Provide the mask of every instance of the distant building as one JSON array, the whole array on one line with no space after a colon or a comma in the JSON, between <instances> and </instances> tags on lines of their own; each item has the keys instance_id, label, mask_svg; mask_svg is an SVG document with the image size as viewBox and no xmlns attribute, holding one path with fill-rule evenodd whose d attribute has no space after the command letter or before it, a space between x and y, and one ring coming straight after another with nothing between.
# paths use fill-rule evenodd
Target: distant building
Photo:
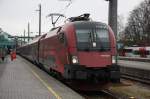
<instances>
[{"instance_id":1,"label":"distant building","mask_svg":"<svg viewBox=\"0 0 150 99\"><path fill-rule=\"evenodd\" d=\"M15 43L13 39L9 38L11 35L5 32L0 28L0 48L6 48L11 49L15 47Z\"/></svg>"},{"instance_id":2,"label":"distant building","mask_svg":"<svg viewBox=\"0 0 150 99\"><path fill-rule=\"evenodd\" d=\"M0 27L0 35L2 31L2 30Z\"/></svg>"}]
</instances>

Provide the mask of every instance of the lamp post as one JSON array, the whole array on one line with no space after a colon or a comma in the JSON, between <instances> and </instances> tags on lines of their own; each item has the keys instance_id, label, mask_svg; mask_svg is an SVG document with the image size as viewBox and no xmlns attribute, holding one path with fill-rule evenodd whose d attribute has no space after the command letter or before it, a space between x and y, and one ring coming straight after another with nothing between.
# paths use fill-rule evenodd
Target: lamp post
<instances>
[{"instance_id":1,"label":"lamp post","mask_svg":"<svg viewBox=\"0 0 150 99\"><path fill-rule=\"evenodd\" d=\"M117 8L118 4L118 0L107 0L105 1L109 1L109 12L108 23L114 32L115 34L116 39L117 37L117 12L118 6Z\"/></svg>"},{"instance_id":2,"label":"lamp post","mask_svg":"<svg viewBox=\"0 0 150 99\"><path fill-rule=\"evenodd\" d=\"M118 0L107 0L105 1L109 1L109 12L108 23L112 29L115 35L116 41L116 49L118 49L117 42L117 16L118 4ZM117 58L118 56L117 55L115 56L116 64L118 64L118 59Z\"/></svg>"},{"instance_id":3,"label":"lamp post","mask_svg":"<svg viewBox=\"0 0 150 99\"><path fill-rule=\"evenodd\" d=\"M25 29L24 31L24 45L25 43Z\"/></svg>"},{"instance_id":4,"label":"lamp post","mask_svg":"<svg viewBox=\"0 0 150 99\"><path fill-rule=\"evenodd\" d=\"M39 37L41 34L41 4L39 4L39 9L35 11L39 11Z\"/></svg>"},{"instance_id":5,"label":"lamp post","mask_svg":"<svg viewBox=\"0 0 150 99\"><path fill-rule=\"evenodd\" d=\"M30 23L28 21L28 41L29 43L30 33Z\"/></svg>"}]
</instances>

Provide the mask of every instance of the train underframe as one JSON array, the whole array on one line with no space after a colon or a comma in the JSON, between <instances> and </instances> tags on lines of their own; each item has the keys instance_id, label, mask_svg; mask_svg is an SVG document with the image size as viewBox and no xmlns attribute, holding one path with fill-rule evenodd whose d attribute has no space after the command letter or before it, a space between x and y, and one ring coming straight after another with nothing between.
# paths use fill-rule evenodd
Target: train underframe
<instances>
[{"instance_id":1,"label":"train underframe","mask_svg":"<svg viewBox=\"0 0 150 99\"><path fill-rule=\"evenodd\" d=\"M110 81L115 82L120 82L120 70L118 65L114 64L113 65L102 68L86 68L85 66L75 65L65 65L64 70L65 70L63 76L64 78L72 80L80 80L84 81L84 80L92 82Z\"/></svg>"},{"instance_id":2,"label":"train underframe","mask_svg":"<svg viewBox=\"0 0 150 99\"><path fill-rule=\"evenodd\" d=\"M118 65L114 64L106 67L96 68L88 68L84 66L80 65L64 65L64 73L62 74L57 71L55 71L55 70L51 68L48 70L45 68L44 67L42 63L36 63L36 65L37 65L42 69L47 70L45 71L51 74L57 78L57 76L60 80L71 81L78 81L78 80L82 81L95 83L104 82L108 82L113 81L111 82L119 83L120 81L120 67ZM29 59L26 57L22 55L21 56L23 57L30 61L30 62L35 63L34 61Z\"/></svg>"}]
</instances>

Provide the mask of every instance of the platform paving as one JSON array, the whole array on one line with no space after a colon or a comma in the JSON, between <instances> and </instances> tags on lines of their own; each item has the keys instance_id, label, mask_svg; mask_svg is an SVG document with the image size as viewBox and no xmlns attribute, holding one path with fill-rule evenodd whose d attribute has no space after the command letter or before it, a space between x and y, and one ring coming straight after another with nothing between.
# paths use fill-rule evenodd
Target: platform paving
<instances>
[{"instance_id":1,"label":"platform paving","mask_svg":"<svg viewBox=\"0 0 150 99\"><path fill-rule=\"evenodd\" d=\"M0 99L83 99L83 97L78 94L63 84L52 77L29 62L19 56L17 56L17 59L13 61L10 60L9 57L3 62L0 63Z\"/></svg>"}]
</instances>

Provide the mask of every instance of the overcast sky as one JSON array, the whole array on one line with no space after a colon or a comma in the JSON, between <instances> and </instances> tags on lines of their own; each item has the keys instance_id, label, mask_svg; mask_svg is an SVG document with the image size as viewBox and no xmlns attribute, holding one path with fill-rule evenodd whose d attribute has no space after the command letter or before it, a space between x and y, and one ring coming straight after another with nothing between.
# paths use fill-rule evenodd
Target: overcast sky
<instances>
[{"instance_id":1,"label":"overcast sky","mask_svg":"<svg viewBox=\"0 0 150 99\"><path fill-rule=\"evenodd\" d=\"M34 11L37 9L38 9L38 4L41 3L42 5L42 32L46 32L49 31L52 26L51 23L50 18L46 18L46 17L49 13L53 13L55 12L60 13L65 7L68 3L69 2L63 2L59 0L0 0L0 27L5 31L13 35L23 35L23 32L25 28L27 32L27 25L29 21L31 26L31 32L38 32L38 12ZM71 5L65 12L66 17L75 16L85 13L90 13L93 20L99 21L107 23L108 19L108 2L107 2L104 0L73 0L73 2ZM133 10L142 0L118 0L118 14L124 17L124 22L126 22L128 15L129 17L129 12Z\"/></svg>"}]
</instances>

